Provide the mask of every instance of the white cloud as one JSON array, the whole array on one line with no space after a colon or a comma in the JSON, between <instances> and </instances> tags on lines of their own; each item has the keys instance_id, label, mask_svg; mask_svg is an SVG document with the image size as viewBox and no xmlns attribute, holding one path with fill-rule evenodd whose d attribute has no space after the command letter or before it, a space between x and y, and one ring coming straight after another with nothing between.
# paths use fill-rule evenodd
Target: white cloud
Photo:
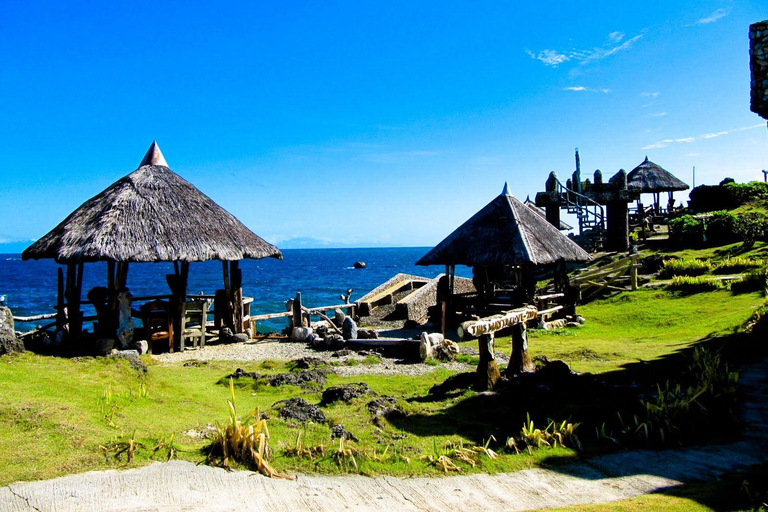
<instances>
[{"instance_id":1,"label":"white cloud","mask_svg":"<svg viewBox=\"0 0 768 512\"><path fill-rule=\"evenodd\" d=\"M655 149L667 147L670 143L690 143L699 140L706 140L733 133L765 127L765 125L761 123L761 124L752 125L719 132L705 134L694 137L688 137L673 139L666 139L643 147L640 149ZM690 154L687 156L694 156L698 154Z\"/></svg>"},{"instance_id":2,"label":"white cloud","mask_svg":"<svg viewBox=\"0 0 768 512\"><path fill-rule=\"evenodd\" d=\"M606 88L598 89L589 88L582 86L572 86L562 89L568 91L580 92L584 91L593 92L605 93L606 94L611 92L611 90Z\"/></svg>"},{"instance_id":3,"label":"white cloud","mask_svg":"<svg viewBox=\"0 0 768 512\"><path fill-rule=\"evenodd\" d=\"M546 49L536 53L530 50L525 50L530 57L543 63L548 66L555 67L569 61L577 61L582 64L601 60L621 51L631 48L633 44L643 37L642 33L622 42L625 37L623 33L617 31L609 34L607 42L601 47L586 50L584 49L574 49L566 51L559 51L551 49Z\"/></svg>"},{"instance_id":4,"label":"white cloud","mask_svg":"<svg viewBox=\"0 0 768 512\"><path fill-rule=\"evenodd\" d=\"M644 117L663 117L667 115L669 113L667 112L659 112L657 113L648 114Z\"/></svg>"},{"instance_id":5,"label":"white cloud","mask_svg":"<svg viewBox=\"0 0 768 512\"><path fill-rule=\"evenodd\" d=\"M684 156L689 157L693 157L698 156L701 154L697 153L688 153Z\"/></svg>"},{"instance_id":6,"label":"white cloud","mask_svg":"<svg viewBox=\"0 0 768 512\"><path fill-rule=\"evenodd\" d=\"M726 16L730 13L730 9L721 8L714 11L708 16L700 19L695 22L696 25L710 24L719 20Z\"/></svg>"},{"instance_id":7,"label":"white cloud","mask_svg":"<svg viewBox=\"0 0 768 512\"><path fill-rule=\"evenodd\" d=\"M659 97L660 93L658 92L644 92L639 95L642 97L650 97L655 98Z\"/></svg>"},{"instance_id":8,"label":"white cloud","mask_svg":"<svg viewBox=\"0 0 768 512\"><path fill-rule=\"evenodd\" d=\"M564 54L559 53L554 50L546 49L536 54L529 50L526 50L526 53L533 58L542 62L548 66L556 67L560 64L569 60L570 60L570 57Z\"/></svg>"}]
</instances>

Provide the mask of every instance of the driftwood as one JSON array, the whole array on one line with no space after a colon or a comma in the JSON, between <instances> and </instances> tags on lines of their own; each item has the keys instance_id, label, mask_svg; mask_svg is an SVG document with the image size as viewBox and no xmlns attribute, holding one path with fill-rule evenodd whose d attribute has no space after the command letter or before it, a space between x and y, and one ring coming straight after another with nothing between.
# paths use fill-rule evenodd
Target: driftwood
<instances>
[{"instance_id":1,"label":"driftwood","mask_svg":"<svg viewBox=\"0 0 768 512\"><path fill-rule=\"evenodd\" d=\"M316 314L321 317L321 319L325 320L334 331L338 334L343 336L342 330L338 328L332 320L323 313L317 310ZM303 311L309 314L311 314L309 309L302 307Z\"/></svg>"},{"instance_id":2,"label":"driftwood","mask_svg":"<svg viewBox=\"0 0 768 512\"><path fill-rule=\"evenodd\" d=\"M536 307L532 306L527 306L511 310L503 314L478 320L465 322L460 325L458 331L459 336L463 339L468 335L473 336L478 336L495 332L522 322L526 322L537 317L538 311Z\"/></svg>"},{"instance_id":3,"label":"driftwood","mask_svg":"<svg viewBox=\"0 0 768 512\"><path fill-rule=\"evenodd\" d=\"M17 316L13 316L14 322L32 322L42 320L53 319L57 317L57 313L52 313L50 314L45 314L23 317Z\"/></svg>"}]
</instances>

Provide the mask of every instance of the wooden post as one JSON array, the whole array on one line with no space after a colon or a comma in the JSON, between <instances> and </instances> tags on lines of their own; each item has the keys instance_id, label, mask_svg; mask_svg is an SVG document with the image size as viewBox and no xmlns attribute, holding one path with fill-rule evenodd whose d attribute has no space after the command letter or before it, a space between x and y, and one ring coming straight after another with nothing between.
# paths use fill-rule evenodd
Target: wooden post
<instances>
[{"instance_id":1,"label":"wooden post","mask_svg":"<svg viewBox=\"0 0 768 512\"><path fill-rule=\"evenodd\" d=\"M243 319L242 282L242 272L239 268L239 261L230 261L230 273L232 292L232 299L233 319L234 327L233 331L236 333L240 333L244 332Z\"/></svg>"},{"instance_id":2,"label":"wooden post","mask_svg":"<svg viewBox=\"0 0 768 512\"><path fill-rule=\"evenodd\" d=\"M292 309L292 327L303 327L303 311L301 301L301 293L297 292L296 296L293 302Z\"/></svg>"},{"instance_id":3,"label":"wooden post","mask_svg":"<svg viewBox=\"0 0 768 512\"><path fill-rule=\"evenodd\" d=\"M512 325L512 351L509 364L507 368L506 373L509 378L527 372L532 372L535 368L531 359L528 353L527 328L525 321Z\"/></svg>"},{"instance_id":4,"label":"wooden post","mask_svg":"<svg viewBox=\"0 0 768 512\"><path fill-rule=\"evenodd\" d=\"M57 306L56 329L57 332L63 330L67 320L65 312L65 294L63 268L60 265L57 269Z\"/></svg>"},{"instance_id":5,"label":"wooden post","mask_svg":"<svg viewBox=\"0 0 768 512\"><path fill-rule=\"evenodd\" d=\"M501 375L494 358L494 334L490 333L479 336L478 343L480 359L476 372L476 384L478 389L488 391L493 390Z\"/></svg>"},{"instance_id":6,"label":"wooden post","mask_svg":"<svg viewBox=\"0 0 768 512\"><path fill-rule=\"evenodd\" d=\"M638 279L637 264L638 256L634 255L631 259L630 264L630 276L631 290L637 290L638 286Z\"/></svg>"},{"instance_id":7,"label":"wooden post","mask_svg":"<svg viewBox=\"0 0 768 512\"><path fill-rule=\"evenodd\" d=\"M82 330L82 314L80 310L81 297L83 262L77 264L73 263L67 263L67 307L70 339L76 339L80 337Z\"/></svg>"},{"instance_id":8,"label":"wooden post","mask_svg":"<svg viewBox=\"0 0 768 512\"><path fill-rule=\"evenodd\" d=\"M184 351L184 341L183 337L184 325L185 306L188 284L189 262L182 261L177 275L176 288L173 293L174 297L172 307L173 314L172 319L174 331L174 345L178 345L180 351Z\"/></svg>"},{"instance_id":9,"label":"wooden post","mask_svg":"<svg viewBox=\"0 0 768 512\"><path fill-rule=\"evenodd\" d=\"M447 306L445 301L441 301L441 335L442 333L444 337L445 336L446 330L446 308Z\"/></svg>"},{"instance_id":10,"label":"wooden post","mask_svg":"<svg viewBox=\"0 0 768 512\"><path fill-rule=\"evenodd\" d=\"M230 328L234 331L234 324L232 304L232 297L228 261L222 261L223 269L223 278L225 301L224 307L222 309L222 315L223 325Z\"/></svg>"}]
</instances>

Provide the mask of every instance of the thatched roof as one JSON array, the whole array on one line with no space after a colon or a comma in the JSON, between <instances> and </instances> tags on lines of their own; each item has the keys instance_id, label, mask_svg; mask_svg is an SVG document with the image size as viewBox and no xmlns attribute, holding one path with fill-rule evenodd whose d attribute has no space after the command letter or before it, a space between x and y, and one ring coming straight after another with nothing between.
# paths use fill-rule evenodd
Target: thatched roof
<instances>
[{"instance_id":1,"label":"thatched roof","mask_svg":"<svg viewBox=\"0 0 768 512\"><path fill-rule=\"evenodd\" d=\"M531 201L528 196L524 202L524 204L527 206L538 215L546 220L546 213L544 209L536 206L535 202ZM559 224L559 231L566 231L573 230L574 228L561 220Z\"/></svg>"},{"instance_id":2,"label":"thatched roof","mask_svg":"<svg viewBox=\"0 0 768 512\"><path fill-rule=\"evenodd\" d=\"M479 211L419 260L416 265L431 265L435 264L452 265L458 264L471 266L480 265L522 265L526 264L541 265L550 264L562 259L568 262L582 262L590 259L590 255L548 222L512 195L508 195L506 185L504 192Z\"/></svg>"},{"instance_id":3,"label":"thatched roof","mask_svg":"<svg viewBox=\"0 0 768 512\"><path fill-rule=\"evenodd\" d=\"M24 251L23 259L53 258L60 263L106 260L126 262L191 261L217 260L232 261L246 258L283 257L279 250L252 232L233 216L188 182L169 169L156 143L153 143L137 170L119 180L102 192L84 203L55 228Z\"/></svg>"},{"instance_id":4,"label":"thatched roof","mask_svg":"<svg viewBox=\"0 0 768 512\"><path fill-rule=\"evenodd\" d=\"M651 193L677 191L688 190L689 186L664 169L653 162L649 161L646 155L645 160L627 175L627 186L629 190L636 191L643 193Z\"/></svg>"}]
</instances>

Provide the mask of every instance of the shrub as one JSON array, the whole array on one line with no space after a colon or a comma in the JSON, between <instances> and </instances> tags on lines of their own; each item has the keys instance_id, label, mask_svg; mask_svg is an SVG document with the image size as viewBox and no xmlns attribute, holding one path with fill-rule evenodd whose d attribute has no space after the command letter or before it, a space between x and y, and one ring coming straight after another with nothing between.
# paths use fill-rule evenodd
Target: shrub
<instances>
[{"instance_id":1,"label":"shrub","mask_svg":"<svg viewBox=\"0 0 768 512\"><path fill-rule=\"evenodd\" d=\"M717 246L732 243L738 241L738 236L734 229L738 218L732 213L725 211L714 211L709 219L704 223L705 227L706 241L708 245L713 245Z\"/></svg>"},{"instance_id":2,"label":"shrub","mask_svg":"<svg viewBox=\"0 0 768 512\"><path fill-rule=\"evenodd\" d=\"M714 186L704 185L694 188L689 195L689 207L695 212L705 212L728 209L733 209L756 200L768 200L768 183L755 181L744 184L735 183L726 179L720 185Z\"/></svg>"},{"instance_id":3,"label":"shrub","mask_svg":"<svg viewBox=\"0 0 768 512\"><path fill-rule=\"evenodd\" d=\"M744 293L758 291L768 292L768 267L761 267L763 268L756 269L743 276L742 279L731 284L731 290L735 293Z\"/></svg>"},{"instance_id":4,"label":"shrub","mask_svg":"<svg viewBox=\"0 0 768 512\"><path fill-rule=\"evenodd\" d=\"M738 217L734 227L736 234L746 247L751 247L755 241L768 241L768 218L763 214L755 212L749 212Z\"/></svg>"},{"instance_id":5,"label":"shrub","mask_svg":"<svg viewBox=\"0 0 768 512\"><path fill-rule=\"evenodd\" d=\"M666 287L668 290L675 291L680 291L688 293L695 293L707 291L711 291L724 288L723 283L716 279L708 278L701 276L694 277L686 276L675 276L672 280Z\"/></svg>"},{"instance_id":6,"label":"shrub","mask_svg":"<svg viewBox=\"0 0 768 512\"><path fill-rule=\"evenodd\" d=\"M762 267L765 265L765 261L761 259L756 259L737 257L729 258L717 264L713 269L713 273L718 274L727 274L740 273L749 270Z\"/></svg>"},{"instance_id":7,"label":"shrub","mask_svg":"<svg viewBox=\"0 0 768 512\"><path fill-rule=\"evenodd\" d=\"M756 181L746 183L725 183L722 187L733 203L738 206L748 203L754 200L761 200L768 199L768 183Z\"/></svg>"},{"instance_id":8,"label":"shrub","mask_svg":"<svg viewBox=\"0 0 768 512\"><path fill-rule=\"evenodd\" d=\"M703 236L704 232L702 222L694 218L690 215L684 215L675 219L669 220L670 239L678 245L687 247L701 245L703 241Z\"/></svg>"},{"instance_id":9,"label":"shrub","mask_svg":"<svg viewBox=\"0 0 768 512\"><path fill-rule=\"evenodd\" d=\"M659 273L659 277L688 276L699 276L705 274L711 270L712 268L711 264L707 261L695 259L670 259L664 261L661 269Z\"/></svg>"}]
</instances>

